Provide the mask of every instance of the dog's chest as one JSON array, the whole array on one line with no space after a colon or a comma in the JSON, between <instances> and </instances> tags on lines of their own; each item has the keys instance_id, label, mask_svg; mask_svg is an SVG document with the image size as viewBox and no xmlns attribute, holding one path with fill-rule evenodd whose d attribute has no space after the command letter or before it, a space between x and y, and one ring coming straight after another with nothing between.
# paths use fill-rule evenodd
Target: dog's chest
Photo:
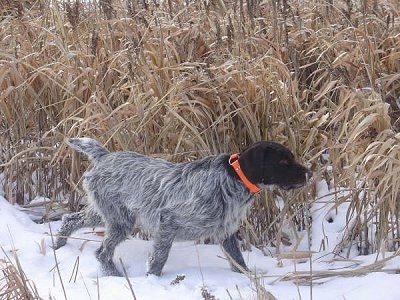
<instances>
[{"instance_id":1,"label":"dog's chest","mask_svg":"<svg viewBox=\"0 0 400 300\"><path fill-rule=\"evenodd\" d=\"M246 216L248 210L251 203L251 201L244 202L240 203L236 201L237 202L228 203L225 208L225 212L219 229L218 231L222 232L224 235L229 234L227 235L234 233L238 228L241 222Z\"/></svg>"}]
</instances>

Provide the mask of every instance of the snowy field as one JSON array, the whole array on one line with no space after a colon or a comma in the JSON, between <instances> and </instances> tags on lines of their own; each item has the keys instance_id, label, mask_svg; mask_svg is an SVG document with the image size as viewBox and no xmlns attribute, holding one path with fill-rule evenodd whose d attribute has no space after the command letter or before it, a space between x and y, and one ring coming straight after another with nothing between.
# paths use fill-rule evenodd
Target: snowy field
<instances>
[{"instance_id":1,"label":"snowy field","mask_svg":"<svg viewBox=\"0 0 400 300\"><path fill-rule=\"evenodd\" d=\"M99 266L94 256L94 251L100 244L102 238L89 229L77 232L74 236L80 239L70 239L66 245L54 253L50 246L52 242L50 230L55 233L60 225L60 221L49 224L36 224L15 206L11 206L0 194L0 244L2 252L0 258L0 266L4 269L6 257L13 261L16 254L27 277L34 282L41 297L45 299L97 299L105 300L110 299L166 300L171 299L257 299L256 284L248 276L232 272L218 245L205 245L188 242L174 243L168 260L161 277L145 276L146 260L153 242L132 238L121 244L116 250L116 260L122 259L128 278L104 277L99 271ZM355 256L350 259L334 257L332 250L343 234L346 206L341 207L337 210L331 210L332 204L314 204L313 209L313 227L312 240L319 241L312 246L313 253L311 261L305 256L294 259L285 257L285 253L290 253L292 249L284 248L280 256L274 254L274 248L266 249L265 254L255 248L250 252L244 252L245 260L262 286L278 300L300 299L331 300L335 299L358 300L376 299L395 300L400 299L400 276L396 270L400 270L400 259L392 253L366 256ZM311 267L314 275L330 274L330 276L315 277L311 286L299 276L297 281L293 275L308 275ZM327 240L329 250L318 251L321 239ZM319 186L319 195L328 194L326 186L322 182ZM300 245L298 250L308 250L308 246ZM178 275L185 275L184 279L176 280ZM322 202L333 202L327 197ZM333 276L336 271L341 276Z\"/></svg>"}]
</instances>

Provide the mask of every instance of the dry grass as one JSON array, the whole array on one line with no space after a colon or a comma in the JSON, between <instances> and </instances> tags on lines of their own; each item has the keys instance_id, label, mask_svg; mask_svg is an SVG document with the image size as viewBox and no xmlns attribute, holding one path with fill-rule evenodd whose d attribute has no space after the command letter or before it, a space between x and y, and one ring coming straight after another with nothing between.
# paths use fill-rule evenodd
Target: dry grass
<instances>
[{"instance_id":1,"label":"dry grass","mask_svg":"<svg viewBox=\"0 0 400 300\"><path fill-rule=\"evenodd\" d=\"M286 274L282 276L274 281L294 281L300 285L311 285L314 283L321 283L333 277L351 277L364 276L375 272L379 272L393 274L398 274L400 270L398 268L390 269L384 268L386 263L393 258L398 256L398 252L395 255L380 259L372 263L354 268L354 264L348 269L315 271L311 272L305 271L297 271Z\"/></svg>"},{"instance_id":2,"label":"dry grass","mask_svg":"<svg viewBox=\"0 0 400 300\"><path fill-rule=\"evenodd\" d=\"M0 259L0 266L2 270L2 275L0 279L0 299L9 300L38 300L42 299L39 295L34 283L26 277L25 273L22 268L17 257L15 255L15 263L8 259Z\"/></svg>"},{"instance_id":3,"label":"dry grass","mask_svg":"<svg viewBox=\"0 0 400 300\"><path fill-rule=\"evenodd\" d=\"M400 3L396 0L374 1L207 1L75 1L55 2L43 0L24 1L2 1L0 16L0 169L5 175L5 193L9 201L25 204L36 195L44 195L55 201L66 201L70 210L78 210L82 196L76 185L86 164L62 143L65 136L95 136L112 149L132 149L143 153L160 155L174 161L192 159L219 152L231 152L259 139L274 140L285 144L333 186L344 186L353 190L349 216L357 215L355 230L349 242L357 241L361 253L369 253L383 249L398 249L399 221L400 151L399 147L400 43ZM290 201L284 213L279 211L273 200L281 191L263 193L251 212L250 221L242 230L242 235L258 247L268 242L279 245L282 220L289 217L299 230L305 228L305 212L316 191L312 187L307 191L294 192L286 196ZM329 163L321 159L321 153L330 153ZM376 234L370 232L371 224L378 224ZM332 173L327 171L327 163L333 167Z\"/></svg>"}]
</instances>

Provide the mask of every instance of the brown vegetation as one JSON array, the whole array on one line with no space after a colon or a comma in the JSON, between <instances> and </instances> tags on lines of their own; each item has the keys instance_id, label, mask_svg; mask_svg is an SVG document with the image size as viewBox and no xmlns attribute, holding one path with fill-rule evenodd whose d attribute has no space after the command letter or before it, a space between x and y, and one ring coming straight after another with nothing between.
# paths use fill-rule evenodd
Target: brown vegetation
<instances>
[{"instance_id":1,"label":"brown vegetation","mask_svg":"<svg viewBox=\"0 0 400 300\"><path fill-rule=\"evenodd\" d=\"M38 300L42 299L38 294L38 292L34 283L26 277L25 273L22 268L17 255L15 254L13 259L14 263L7 257L0 260L0 265L2 272L0 279L0 299L9 300Z\"/></svg>"},{"instance_id":2,"label":"brown vegetation","mask_svg":"<svg viewBox=\"0 0 400 300\"><path fill-rule=\"evenodd\" d=\"M399 130L400 92L400 5L398 0L374 1L262 1L256 0L240 1L157 1L141 0L59 1L41 0L24 2L7 0L0 15L0 172L4 173L6 198L13 203L25 204L36 195L46 196L57 202L67 201L70 209L78 209L81 196L76 185L86 164L62 142L66 136L94 136L111 149L129 149L148 154L156 154L175 161L197 158L214 153L235 151L254 141L265 139L281 142L290 148L320 176L328 181L332 189L342 186L351 189L351 197L337 199L338 206L343 201L350 201L349 216L356 216L348 242L358 241L362 254L384 249L397 249L399 240L400 136ZM258 200L242 233L245 238L257 246L272 240L279 245L281 220L286 216L300 229L307 225L307 210L315 194L314 188L286 195L290 205L280 213L273 200L279 191L264 193ZM368 236L368 225L377 222L379 231L376 236ZM330 153L328 162L321 158L322 153Z\"/></svg>"}]
</instances>

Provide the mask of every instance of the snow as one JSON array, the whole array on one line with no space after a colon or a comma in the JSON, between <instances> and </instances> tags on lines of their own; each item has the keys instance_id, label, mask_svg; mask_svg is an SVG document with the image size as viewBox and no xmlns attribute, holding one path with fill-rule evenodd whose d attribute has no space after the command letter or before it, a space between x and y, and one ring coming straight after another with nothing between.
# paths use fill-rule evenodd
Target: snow
<instances>
[{"instance_id":1,"label":"snow","mask_svg":"<svg viewBox=\"0 0 400 300\"><path fill-rule=\"evenodd\" d=\"M126 241L117 248L115 256L116 262L122 261L127 273L128 277L106 277L101 274L94 252L101 242L102 237L89 229L83 229L74 234L75 239L69 239L67 245L54 252L50 246L52 242L50 232L56 233L61 223L36 224L17 206L11 206L0 193L0 244L2 251L0 257L0 267L3 268L6 258L14 261L16 255L28 279L32 280L42 298L63 299L134 299L133 292L138 300L153 299L205 299L202 295L204 289L217 299L257 299L255 281L248 276L232 272L219 246L199 244L192 242L180 242L174 243L161 277L145 276L146 262L153 242L132 238ZM288 247L281 248L281 255L275 254L275 249L269 248L263 253L254 247L251 252L244 252L244 258L255 276L267 291L280 300L303 299L322 299L326 300L341 299L380 299L391 300L400 299L399 276L394 270L400 269L400 259L393 253L384 253L365 256L354 256L350 259L341 259L332 253L343 234L345 229L347 202L337 205L326 184L322 181L318 186L318 200L312 207L313 220L311 237L313 242L311 248L313 252L311 260L306 256L291 260L289 254L292 250L308 250L307 235L304 235L303 242L295 249ZM375 272L367 272L362 276L341 277L337 276L314 280L311 286L300 281L283 279L296 272L304 271L309 274L311 266L313 272L334 271L345 272L356 271L375 263L383 259L385 272L381 269ZM184 279L172 284L178 275L185 275ZM347 191L340 191L344 196Z\"/></svg>"}]
</instances>

